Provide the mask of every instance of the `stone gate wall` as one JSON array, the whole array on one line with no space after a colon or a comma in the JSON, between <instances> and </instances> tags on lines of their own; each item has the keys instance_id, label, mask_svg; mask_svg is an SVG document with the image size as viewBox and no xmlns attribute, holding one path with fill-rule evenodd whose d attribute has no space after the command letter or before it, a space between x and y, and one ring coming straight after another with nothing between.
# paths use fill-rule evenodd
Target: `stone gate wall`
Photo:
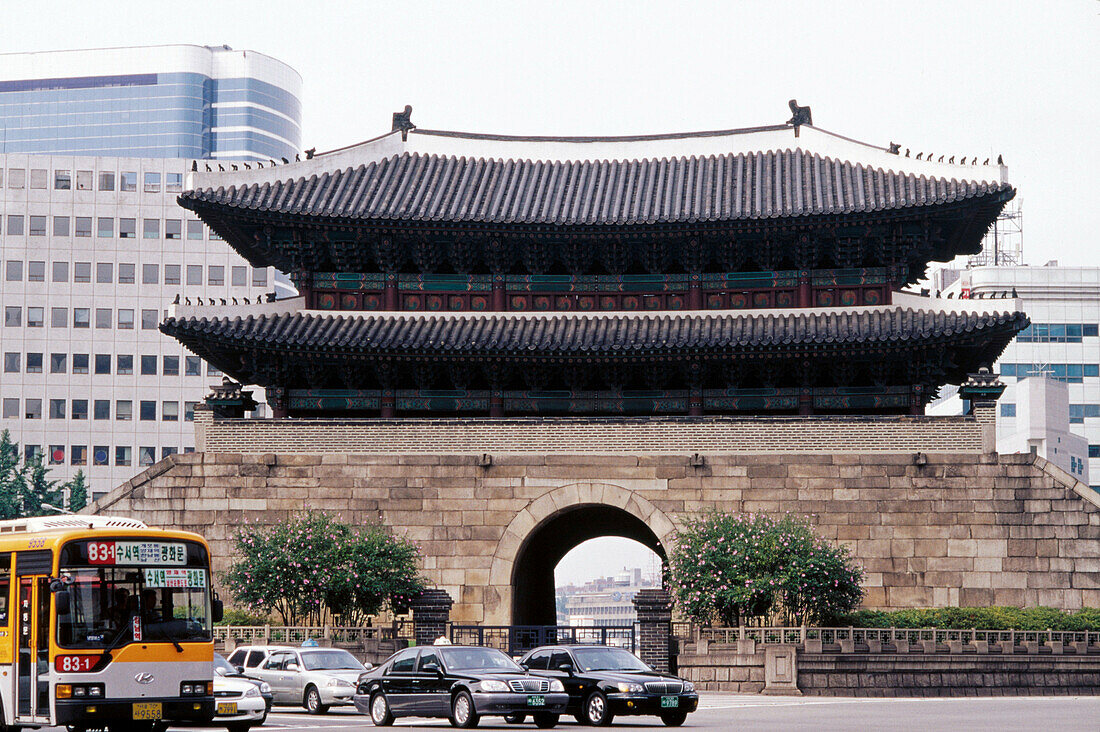
<instances>
[{"instance_id":1,"label":"stone gate wall","mask_svg":"<svg viewBox=\"0 0 1100 732\"><path fill-rule=\"evenodd\" d=\"M380 521L421 544L426 576L454 598L453 621L501 624L510 622L513 564L523 544L541 524L572 506L611 504L644 521L667 550L684 518L711 508L734 511L807 514L823 535L849 545L867 572L867 608L1043 604L1066 609L1100 605L1100 501L1094 491L1039 457L974 453L754 454L649 455L603 454L403 454L209 452L170 456L104 497L88 510L137 517L152 525L182 527L200 533L211 542L216 571L225 571L232 557L234 532L246 522L272 523L304 509L327 510L352 523Z\"/></svg>"}]
</instances>

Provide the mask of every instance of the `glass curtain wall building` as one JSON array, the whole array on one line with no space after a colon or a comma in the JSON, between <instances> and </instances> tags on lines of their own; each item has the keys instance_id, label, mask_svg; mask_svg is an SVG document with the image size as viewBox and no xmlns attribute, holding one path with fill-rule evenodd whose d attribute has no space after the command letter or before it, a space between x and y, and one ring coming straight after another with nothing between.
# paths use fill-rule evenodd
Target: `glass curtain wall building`
<instances>
[{"instance_id":1,"label":"glass curtain wall building","mask_svg":"<svg viewBox=\"0 0 1100 732\"><path fill-rule=\"evenodd\" d=\"M228 46L169 46L0 54L0 153L34 153L155 158L211 158L257 160L292 158L301 148L301 77L289 65L254 51L236 51Z\"/></svg>"}]
</instances>

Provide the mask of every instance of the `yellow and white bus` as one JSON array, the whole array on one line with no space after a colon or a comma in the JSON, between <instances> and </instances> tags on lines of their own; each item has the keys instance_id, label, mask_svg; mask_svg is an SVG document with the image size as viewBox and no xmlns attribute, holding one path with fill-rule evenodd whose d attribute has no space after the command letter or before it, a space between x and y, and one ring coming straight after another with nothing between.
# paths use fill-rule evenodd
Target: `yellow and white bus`
<instances>
[{"instance_id":1,"label":"yellow and white bus","mask_svg":"<svg viewBox=\"0 0 1100 732\"><path fill-rule=\"evenodd\" d=\"M200 536L187 532L153 529L133 519L102 516L67 515L0 521L0 729L60 725L76 730L107 727L112 730L155 730L173 721L208 721L214 716L212 623L221 617L221 604L212 593L208 545Z\"/></svg>"}]
</instances>

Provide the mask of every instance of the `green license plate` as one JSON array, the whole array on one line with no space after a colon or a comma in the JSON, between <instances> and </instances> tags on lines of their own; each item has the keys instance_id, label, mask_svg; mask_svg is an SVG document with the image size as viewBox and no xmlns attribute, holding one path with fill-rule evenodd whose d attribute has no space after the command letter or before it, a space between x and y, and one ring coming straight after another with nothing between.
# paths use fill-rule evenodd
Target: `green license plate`
<instances>
[{"instance_id":1,"label":"green license plate","mask_svg":"<svg viewBox=\"0 0 1100 732\"><path fill-rule=\"evenodd\" d=\"M527 700L527 706L545 706L546 702L544 696L540 695L528 695Z\"/></svg>"},{"instance_id":2,"label":"green license plate","mask_svg":"<svg viewBox=\"0 0 1100 732\"><path fill-rule=\"evenodd\" d=\"M678 708L678 701L679 701L677 696L661 696L661 708Z\"/></svg>"}]
</instances>

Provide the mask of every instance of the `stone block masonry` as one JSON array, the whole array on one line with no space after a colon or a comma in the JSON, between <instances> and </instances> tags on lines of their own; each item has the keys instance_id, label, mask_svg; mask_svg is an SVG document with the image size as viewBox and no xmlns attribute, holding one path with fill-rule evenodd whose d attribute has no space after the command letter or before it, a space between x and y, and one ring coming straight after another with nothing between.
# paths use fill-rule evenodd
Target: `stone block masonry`
<instances>
[{"instance_id":1,"label":"stone block masonry","mask_svg":"<svg viewBox=\"0 0 1100 732\"><path fill-rule=\"evenodd\" d=\"M798 452L754 454L704 449L688 442L684 454L653 454L646 449L579 453L548 445L541 454L420 450L362 454L380 448L376 442L347 442L343 452L257 452L249 447L171 456L105 496L90 511L133 516L156 526L182 527L204 535L211 543L216 574L222 573L233 559L233 537L241 525L277 522L305 509L326 510L351 523L381 522L422 545L424 575L453 598L452 621L510 624L520 556L542 528L583 507L601 506L641 524L667 552L685 518L713 508L734 512L791 512L809 515L820 534L849 546L866 571L866 607L888 609L935 606L1046 605L1067 609L1100 605L1100 501L1095 492L1039 457L971 452ZM609 440L621 439L618 428L608 428ZM257 422L257 437L270 427ZM451 439L435 433L432 444Z\"/></svg>"}]
</instances>

